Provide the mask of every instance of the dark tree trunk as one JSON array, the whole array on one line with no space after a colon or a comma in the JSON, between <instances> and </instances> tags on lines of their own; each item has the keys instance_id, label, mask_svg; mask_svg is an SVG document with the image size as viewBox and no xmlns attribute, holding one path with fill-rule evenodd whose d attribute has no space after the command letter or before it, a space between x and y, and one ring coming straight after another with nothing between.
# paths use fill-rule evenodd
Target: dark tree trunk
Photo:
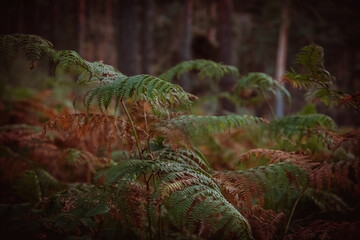
<instances>
[{"instance_id":1,"label":"dark tree trunk","mask_svg":"<svg viewBox=\"0 0 360 240\"><path fill-rule=\"evenodd\" d=\"M219 52L219 58L218 60L224 64L230 65L234 64L233 56L232 29L233 24L232 21L232 0L217 0L218 28ZM222 78L220 82L220 89L227 92L231 91L231 90L235 83L235 79L231 76L227 75ZM227 111L234 112L235 108L234 104L223 98L224 99L220 99L220 104L223 109L219 112Z\"/></svg>"},{"instance_id":2,"label":"dark tree trunk","mask_svg":"<svg viewBox=\"0 0 360 240\"><path fill-rule=\"evenodd\" d=\"M86 49L85 50L86 40L86 0L79 0L78 3L78 41L79 47L78 49L80 56L85 57Z\"/></svg>"},{"instance_id":3,"label":"dark tree trunk","mask_svg":"<svg viewBox=\"0 0 360 240\"><path fill-rule=\"evenodd\" d=\"M153 17L154 5L153 0L142 0L141 3L142 3L141 8L142 8L141 15L141 36L140 40L141 42L140 46L141 64L141 72L144 73L148 74L152 74L151 67L152 60L153 54L152 50L153 46L153 40L152 42L153 34Z\"/></svg>"},{"instance_id":4,"label":"dark tree trunk","mask_svg":"<svg viewBox=\"0 0 360 240\"><path fill-rule=\"evenodd\" d=\"M123 0L119 2L119 9L118 13L119 19L118 47L118 67L121 72L129 76L138 74L138 54L137 31L135 1L131 0Z\"/></svg>"}]
</instances>

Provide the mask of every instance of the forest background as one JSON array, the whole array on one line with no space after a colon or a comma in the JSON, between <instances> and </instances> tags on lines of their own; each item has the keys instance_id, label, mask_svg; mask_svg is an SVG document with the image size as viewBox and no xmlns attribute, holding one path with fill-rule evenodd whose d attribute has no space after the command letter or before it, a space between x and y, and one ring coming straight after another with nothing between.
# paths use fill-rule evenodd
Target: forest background
<instances>
[{"instance_id":1,"label":"forest background","mask_svg":"<svg viewBox=\"0 0 360 240\"><path fill-rule=\"evenodd\" d=\"M1 20L0 34L26 33L39 35L51 41L57 49L74 49L87 61L101 61L114 66L127 75L134 75L143 73L156 75L165 71L181 61L193 59L208 59L237 67L242 75L251 72L264 72L275 78L280 78L277 62L278 52L281 47L285 50L283 67L287 72L293 64L293 58L300 48L311 43L315 43L325 48L325 67L336 79L335 86L353 95L355 90L360 88L360 33L358 29L360 18L354 0L329 0L325 1L295 0L256 0L252 1L236 0L135 0L109 1L93 0L64 1L56 0L15 0L3 3L0 16ZM331 110L318 102L317 111L328 114L340 125L359 125L352 113L343 109ZM292 95L292 101L285 103L285 114L290 114L298 111L306 104L303 99L304 92L286 85ZM185 75L178 83L187 91L200 96L210 88L207 84L198 84L191 80L191 76ZM271 115L268 107L264 103L251 106L255 114L266 117ZM225 78L219 83L222 90L231 91L230 86L234 86L230 79ZM275 107L275 99L270 103Z\"/></svg>"}]
</instances>

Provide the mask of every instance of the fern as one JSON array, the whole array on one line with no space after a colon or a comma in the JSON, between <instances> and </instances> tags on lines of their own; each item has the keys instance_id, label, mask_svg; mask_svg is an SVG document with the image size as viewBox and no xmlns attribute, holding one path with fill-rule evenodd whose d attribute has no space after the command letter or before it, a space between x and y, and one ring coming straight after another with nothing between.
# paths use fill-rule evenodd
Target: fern
<instances>
[{"instance_id":1,"label":"fern","mask_svg":"<svg viewBox=\"0 0 360 240\"><path fill-rule=\"evenodd\" d=\"M274 210L287 209L289 208L298 195L308 187L307 173L301 168L289 163L284 163L271 164L251 169L238 171L228 172L223 173L219 172L215 175L216 180L220 186L224 187L226 192L232 196L233 201L240 201L243 203L237 205L240 207L251 208L254 203L264 206L266 209L270 208Z\"/></svg>"},{"instance_id":2,"label":"fern","mask_svg":"<svg viewBox=\"0 0 360 240\"><path fill-rule=\"evenodd\" d=\"M203 236L211 235L220 230L224 231L226 235L234 236L238 239L251 239L251 230L245 218L225 199L217 185L212 179L211 175L206 171L198 167L198 157L194 160L190 159L187 151L176 153L182 157L177 158L167 150L166 152L160 152L156 160L130 160L119 164L103 172L100 176L105 174L107 184L111 184L118 181L118 187L126 186L127 181L131 182L143 176L158 176L156 180L157 185L151 199L154 209L158 211L162 205L170 206L169 210L175 218L176 225L181 226L183 221L189 230L194 231Z\"/></svg>"},{"instance_id":3,"label":"fern","mask_svg":"<svg viewBox=\"0 0 360 240\"><path fill-rule=\"evenodd\" d=\"M98 106L101 110L108 108L113 98L117 104L121 101L131 100L136 101L140 101L144 100L150 103L153 108L158 108L162 109L176 105L181 104L188 106L190 105L190 101L186 92L179 86L149 75L138 75L130 77L119 77L114 82L94 88L88 92L85 104L88 110L89 110L91 104L94 100L96 98Z\"/></svg>"},{"instance_id":4,"label":"fern","mask_svg":"<svg viewBox=\"0 0 360 240\"><path fill-rule=\"evenodd\" d=\"M290 138L297 136L299 140L306 134L307 134L309 129L313 129L317 127L325 127L330 130L334 129L336 125L332 119L328 116L321 114L311 114L307 115L294 115L275 120L272 121L269 126L269 131L276 136L284 136Z\"/></svg>"},{"instance_id":5,"label":"fern","mask_svg":"<svg viewBox=\"0 0 360 240\"><path fill-rule=\"evenodd\" d=\"M178 117L167 120L164 121L157 126L157 131L171 137L173 130L177 130L184 134L194 141L199 140L205 135L212 133L219 133L230 130L234 128L248 127L257 124L262 123L267 121L261 118L247 115L238 115L216 116L204 116L185 115ZM176 137L179 138L179 136Z\"/></svg>"},{"instance_id":6,"label":"fern","mask_svg":"<svg viewBox=\"0 0 360 240\"><path fill-rule=\"evenodd\" d=\"M239 75L238 69L236 67L225 65L219 64L221 63L216 63L210 60L199 59L197 60L184 61L178 64L159 76L163 80L171 82L175 78L180 78L180 76L186 72L193 71L198 71L200 78L207 78L211 79L218 80L227 74L231 74L235 76Z\"/></svg>"},{"instance_id":7,"label":"fern","mask_svg":"<svg viewBox=\"0 0 360 240\"><path fill-rule=\"evenodd\" d=\"M264 94L264 92L270 92L275 95L276 95L276 90L279 90L282 94L286 96L290 99L290 94L286 89L270 76L264 73L254 72L253 73L249 73L238 80L235 86L235 92L249 91L249 89L252 89L259 92L258 94Z\"/></svg>"}]
</instances>

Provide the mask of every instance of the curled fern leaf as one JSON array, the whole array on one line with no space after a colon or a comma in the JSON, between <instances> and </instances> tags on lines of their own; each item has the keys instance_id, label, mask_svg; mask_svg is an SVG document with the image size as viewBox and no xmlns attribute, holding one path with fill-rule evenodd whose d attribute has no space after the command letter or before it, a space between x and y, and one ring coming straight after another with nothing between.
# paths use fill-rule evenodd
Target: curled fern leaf
<instances>
[{"instance_id":1,"label":"curled fern leaf","mask_svg":"<svg viewBox=\"0 0 360 240\"><path fill-rule=\"evenodd\" d=\"M225 65L219 64L221 63L216 63L210 60L199 59L197 60L183 61L170 69L161 75L160 74L160 78L166 81L170 81L175 78L179 78L183 73L188 72L193 70L198 72L200 78L207 78L211 79L218 80L227 74L231 74L237 76L239 75L238 69L236 67Z\"/></svg>"}]
</instances>

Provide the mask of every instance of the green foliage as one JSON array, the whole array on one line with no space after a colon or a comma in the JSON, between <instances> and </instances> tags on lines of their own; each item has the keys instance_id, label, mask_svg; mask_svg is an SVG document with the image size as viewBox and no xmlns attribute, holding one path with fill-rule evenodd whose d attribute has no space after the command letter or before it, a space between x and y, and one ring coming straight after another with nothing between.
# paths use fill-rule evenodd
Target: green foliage
<instances>
[{"instance_id":1,"label":"green foliage","mask_svg":"<svg viewBox=\"0 0 360 240\"><path fill-rule=\"evenodd\" d=\"M149 103L154 109L161 108L167 108L176 105L183 104L189 106L190 102L186 92L179 86L149 75L135 75L137 76L127 77L123 76L110 83L96 87L88 92L85 100L85 104L88 110L89 110L91 102L96 98L98 106L101 110L108 108L112 100L114 98L117 105L121 101L131 100L135 101L139 101L143 100Z\"/></svg>"},{"instance_id":2,"label":"green foliage","mask_svg":"<svg viewBox=\"0 0 360 240\"><path fill-rule=\"evenodd\" d=\"M360 112L360 103L357 98L356 92L354 95L347 94L333 87L333 83L335 79L324 67L324 49L317 45L308 45L310 46L303 47L296 56L295 63L299 63L302 69L300 73L296 72L293 68L291 72L286 73L285 81L290 82L293 86L302 88L303 87L307 89L307 99L313 101L320 100L327 105L334 103L347 105L356 111Z\"/></svg>"},{"instance_id":3,"label":"green foliage","mask_svg":"<svg viewBox=\"0 0 360 240\"><path fill-rule=\"evenodd\" d=\"M332 119L328 116L321 114L311 114L307 115L293 115L278 119L272 121L269 126L269 129L272 134L277 137L282 136L286 137L290 139L296 137L299 141L304 136L309 133L309 130L319 127L324 127L330 130L334 129L336 125Z\"/></svg>"},{"instance_id":4,"label":"green foliage","mask_svg":"<svg viewBox=\"0 0 360 240\"><path fill-rule=\"evenodd\" d=\"M42 195L38 177L36 173L34 171L30 170L29 171L25 171L22 177L18 179L18 180L14 186L15 187L13 187L17 194L23 199L28 202L35 203L39 201L41 199Z\"/></svg>"},{"instance_id":5,"label":"green foliage","mask_svg":"<svg viewBox=\"0 0 360 240\"><path fill-rule=\"evenodd\" d=\"M253 125L266 122L267 121L261 118L248 115L237 115L215 116L202 116L186 115L182 115L182 116L166 120L159 124L158 129L162 130L166 129L165 133L166 132L172 129L176 129L187 136L189 136L191 140L201 140L202 137L211 133L219 133L231 130L231 129L245 127L249 127Z\"/></svg>"},{"instance_id":6,"label":"green foliage","mask_svg":"<svg viewBox=\"0 0 360 240\"><path fill-rule=\"evenodd\" d=\"M238 69L236 67L220 64L222 63L216 63L210 60L200 59L195 60L184 61L171 68L167 71L158 77L164 80L171 82L175 78L180 78L180 76L186 72L193 71L197 71L200 78L206 78L213 79L217 81L227 74L231 74L235 76L239 75Z\"/></svg>"},{"instance_id":7,"label":"green foliage","mask_svg":"<svg viewBox=\"0 0 360 240\"><path fill-rule=\"evenodd\" d=\"M250 227L244 217L225 199L216 183L213 180L211 175L205 170L199 167L199 161L204 165L203 159L201 159L192 152L184 150L173 153L168 149L159 153L158 157L154 160L131 160L118 164L102 173L106 175L106 182L110 185L117 182L120 189L126 186L126 182L131 182L141 177L149 176L155 178L156 186L151 198L151 202L153 209L153 214L158 213L163 205L175 220L173 221L177 227L186 226L191 232L196 232L200 235L209 236L221 230L227 236L232 236L238 239L252 239ZM189 155L195 157L195 159L189 157Z\"/></svg>"},{"instance_id":8,"label":"green foliage","mask_svg":"<svg viewBox=\"0 0 360 240\"><path fill-rule=\"evenodd\" d=\"M276 91L279 90L282 94L286 96L290 99L291 98L290 94L286 89L270 76L264 73L254 72L253 73L249 73L242 77L238 80L235 86L235 92L241 94L242 91L246 91L253 90L258 91L258 94L264 94L265 92L269 92L275 95L276 95Z\"/></svg>"},{"instance_id":9,"label":"green foliage","mask_svg":"<svg viewBox=\"0 0 360 240\"><path fill-rule=\"evenodd\" d=\"M345 213L352 207L347 201L358 194L359 162L346 160L336 163L332 157L319 146L325 142L319 138L331 137L334 150L345 143L355 149L351 153L356 155L359 143L359 133L355 132L340 135L333 132L336 126L331 117L315 113L311 106L300 113L271 121L248 115L200 116L170 111L181 105L190 106L189 95L179 86L170 82L188 71L197 71L200 77L217 81L228 73L240 77L237 68L205 60L194 60L180 63L159 77L146 75L126 76L111 66L98 62L90 63L80 57L76 52L68 50L56 51L51 43L37 36L16 34L0 36L0 63L6 68L20 52L29 62L30 68L35 67L42 57L46 56L58 66L78 75L77 88L84 93L84 104L89 112L94 101L98 110L108 111L112 102L122 104L128 121L122 120L123 116L113 116L98 114L69 114L57 116L45 125L45 131L62 131L50 139L47 135L24 128L13 127L16 131L3 131L0 141L5 146L1 148L1 162L19 175L12 188L22 200L32 203L25 206L0 206L1 219L9 219L4 231L15 237L58 239L154 239L155 234L160 240L175 236L211 239L272 239L281 230L279 216L288 216L285 233L298 224L293 219L303 216L313 218L320 211L330 210ZM313 45L302 49L296 60L302 67L305 73L299 74L294 71L286 76L296 86L310 88L316 98L342 99L345 95L329 87L333 78L323 67L323 48ZM274 93L278 90L289 97L288 91L265 73L249 73L237 81L234 94L251 96L255 92L267 100L267 93ZM67 181L73 181L64 172L81 173L83 183L71 183L59 182L48 172L41 168L44 164ZM261 161L265 164L259 167L243 168L238 164L231 165L223 159L226 154L238 161ZM259 142L267 143L267 148L255 149L258 145L247 134L254 128L259 132ZM196 149L194 143L199 140L213 142L218 148L205 144ZM305 212L303 206L314 203L319 207ZM211 134L231 132L227 140L221 140L222 136ZM214 158L212 167L206 158L209 154ZM356 102L349 100L346 104L356 107ZM169 114L165 116L156 114L159 110ZM280 150L273 149L277 142L281 145ZM25 229L23 234L16 234L21 227ZM94 173L95 185L89 183ZM229 146L219 147L224 141ZM69 162L82 163L65 165ZM258 233L268 234L261 237ZM291 148L292 152L284 151ZM230 93L220 93L224 96Z\"/></svg>"}]
</instances>

